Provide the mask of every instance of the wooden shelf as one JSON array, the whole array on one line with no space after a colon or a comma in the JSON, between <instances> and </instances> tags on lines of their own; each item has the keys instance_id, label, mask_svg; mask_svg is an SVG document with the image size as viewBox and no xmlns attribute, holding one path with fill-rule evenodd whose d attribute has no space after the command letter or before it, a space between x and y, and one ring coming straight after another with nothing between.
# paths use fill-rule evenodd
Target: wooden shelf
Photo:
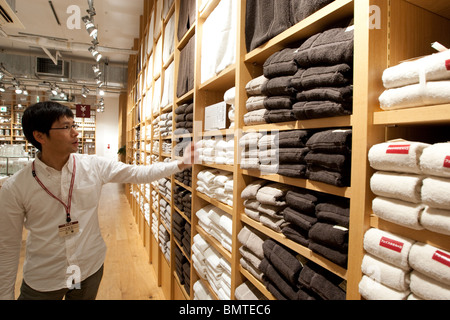
<instances>
[{"instance_id":1,"label":"wooden shelf","mask_svg":"<svg viewBox=\"0 0 450 320\"><path fill-rule=\"evenodd\" d=\"M448 123L450 118L450 104L428 106L396 110L375 112L373 118L373 125L396 125L425 124L439 124Z\"/></svg>"}]
</instances>

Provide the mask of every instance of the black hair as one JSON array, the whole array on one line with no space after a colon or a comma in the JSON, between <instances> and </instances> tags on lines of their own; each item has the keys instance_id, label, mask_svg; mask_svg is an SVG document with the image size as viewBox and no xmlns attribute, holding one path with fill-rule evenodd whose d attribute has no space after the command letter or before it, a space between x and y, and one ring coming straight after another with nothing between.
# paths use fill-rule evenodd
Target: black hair
<instances>
[{"instance_id":1,"label":"black hair","mask_svg":"<svg viewBox=\"0 0 450 320\"><path fill-rule=\"evenodd\" d=\"M61 117L65 116L69 118L74 118L74 114L70 108L56 102L46 101L48 102L43 102L37 103L28 107L23 114L22 123L23 131L26 139L38 149L42 152L42 147L40 143L36 141L32 132L37 131L49 135L50 130L54 122L58 121Z\"/></svg>"}]
</instances>

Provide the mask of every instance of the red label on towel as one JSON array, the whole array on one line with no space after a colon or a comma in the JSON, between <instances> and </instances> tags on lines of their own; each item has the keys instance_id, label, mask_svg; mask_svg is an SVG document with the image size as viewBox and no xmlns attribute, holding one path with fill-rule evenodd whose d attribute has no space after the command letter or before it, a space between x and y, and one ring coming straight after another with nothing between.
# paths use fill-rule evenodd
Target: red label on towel
<instances>
[{"instance_id":1,"label":"red label on towel","mask_svg":"<svg viewBox=\"0 0 450 320\"><path fill-rule=\"evenodd\" d=\"M449 70L450 70L450 60L446 60L445 63L446 69Z\"/></svg>"},{"instance_id":2,"label":"red label on towel","mask_svg":"<svg viewBox=\"0 0 450 320\"><path fill-rule=\"evenodd\" d=\"M408 145L389 145L386 151L387 154L409 154L410 147L409 143Z\"/></svg>"},{"instance_id":3,"label":"red label on towel","mask_svg":"<svg viewBox=\"0 0 450 320\"><path fill-rule=\"evenodd\" d=\"M386 237L382 237L379 244L381 246L389 249L400 253L402 251L404 244L404 243L391 239Z\"/></svg>"},{"instance_id":4,"label":"red label on towel","mask_svg":"<svg viewBox=\"0 0 450 320\"><path fill-rule=\"evenodd\" d=\"M450 267L450 255L443 252L437 249L432 258L432 259L441 263L449 267Z\"/></svg>"},{"instance_id":5,"label":"red label on towel","mask_svg":"<svg viewBox=\"0 0 450 320\"><path fill-rule=\"evenodd\" d=\"M443 167L448 168L450 168L450 156L446 156L445 160L444 161Z\"/></svg>"}]
</instances>

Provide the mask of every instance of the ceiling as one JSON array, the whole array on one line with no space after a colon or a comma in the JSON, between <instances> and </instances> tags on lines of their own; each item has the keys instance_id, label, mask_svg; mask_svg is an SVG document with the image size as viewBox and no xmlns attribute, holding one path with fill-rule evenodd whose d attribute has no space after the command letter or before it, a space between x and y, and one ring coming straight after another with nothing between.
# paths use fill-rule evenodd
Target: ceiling
<instances>
[{"instance_id":1,"label":"ceiling","mask_svg":"<svg viewBox=\"0 0 450 320\"><path fill-rule=\"evenodd\" d=\"M18 51L30 53L45 53L40 45L45 41L48 51L52 56L56 56L56 49L59 49L63 59L71 58L94 59L85 47L90 45L91 39L85 28L81 17L88 15L86 11L89 7L88 0L0 0L0 3L15 3L15 14L24 28L9 27L5 22L1 27L8 37L0 36L0 50L13 52ZM135 38L139 38L139 32L140 16L143 12L143 0L126 1L122 0L92 0L96 13L94 22L98 29L99 48L106 47L102 53L106 61L122 63L128 63L129 50L133 48ZM33 44L31 40L36 40ZM51 4L53 5L54 13Z\"/></svg>"}]
</instances>

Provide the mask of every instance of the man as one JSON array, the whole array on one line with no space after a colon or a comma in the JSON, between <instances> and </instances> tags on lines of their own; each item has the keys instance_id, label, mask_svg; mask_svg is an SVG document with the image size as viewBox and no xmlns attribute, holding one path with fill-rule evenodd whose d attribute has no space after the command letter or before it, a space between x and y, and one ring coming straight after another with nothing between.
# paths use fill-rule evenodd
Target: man
<instances>
[{"instance_id":1,"label":"man","mask_svg":"<svg viewBox=\"0 0 450 320\"><path fill-rule=\"evenodd\" d=\"M26 247L26 256L23 268L23 281L19 299L74 300L91 300L95 299L102 276L106 247L101 235L98 220L98 204L102 185L110 182L141 184L169 176L191 166L194 158L194 145L189 146L184 153L182 160L155 164L148 166L130 166L117 161L110 161L99 157L76 154L78 147L78 135L72 111L63 105L52 102L42 102L29 107L24 113L22 121L25 136L39 151L34 162L9 179L0 190L0 299L13 299L21 245L23 226L29 231Z\"/></svg>"}]
</instances>

